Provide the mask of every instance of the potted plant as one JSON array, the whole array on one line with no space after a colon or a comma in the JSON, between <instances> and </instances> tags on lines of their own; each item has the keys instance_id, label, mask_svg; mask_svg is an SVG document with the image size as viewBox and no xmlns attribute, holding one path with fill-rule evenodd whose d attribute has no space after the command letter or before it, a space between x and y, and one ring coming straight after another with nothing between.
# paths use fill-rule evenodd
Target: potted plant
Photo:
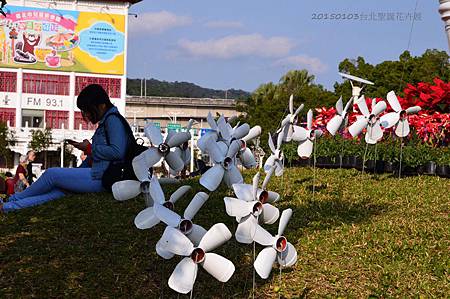
<instances>
[{"instance_id":1,"label":"potted plant","mask_svg":"<svg viewBox=\"0 0 450 299\"><path fill-rule=\"evenodd\" d=\"M436 160L437 165L436 168L436 174L440 176L441 177L449 178L450 176L450 150L447 148L440 148L439 151L438 156Z\"/></svg>"},{"instance_id":2,"label":"potted plant","mask_svg":"<svg viewBox=\"0 0 450 299\"><path fill-rule=\"evenodd\" d=\"M410 175L416 175L418 166L422 165L425 162L420 150L424 146L416 145L417 146L411 145L406 145L403 149L402 175L403 174L407 176Z\"/></svg>"},{"instance_id":3,"label":"potted plant","mask_svg":"<svg viewBox=\"0 0 450 299\"><path fill-rule=\"evenodd\" d=\"M421 168L420 167L420 172L421 174L430 175L435 175L436 173L436 162L438 149L427 146L426 146L422 152L425 161Z\"/></svg>"}]
</instances>

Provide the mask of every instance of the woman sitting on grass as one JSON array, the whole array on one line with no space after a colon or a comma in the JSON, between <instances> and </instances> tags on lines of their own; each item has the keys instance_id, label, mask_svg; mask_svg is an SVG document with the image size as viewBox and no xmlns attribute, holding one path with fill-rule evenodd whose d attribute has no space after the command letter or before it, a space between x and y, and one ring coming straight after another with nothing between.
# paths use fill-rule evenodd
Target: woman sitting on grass
<instances>
[{"instance_id":1,"label":"woman sitting on grass","mask_svg":"<svg viewBox=\"0 0 450 299\"><path fill-rule=\"evenodd\" d=\"M28 162L27 155L21 155L19 159L19 165L17 166L15 175L11 180L7 180L6 182L7 186L7 195L10 196L17 192L21 192L26 189L29 185L29 184L26 177L27 175L27 164Z\"/></svg>"},{"instance_id":2,"label":"woman sitting on grass","mask_svg":"<svg viewBox=\"0 0 450 299\"><path fill-rule=\"evenodd\" d=\"M116 116L106 117L110 114L117 114L118 110L111 102L105 90L100 85L94 84L88 86L81 91L77 99L77 105L86 121L99 125L94 134L92 140L92 145L87 139L80 143L72 141L68 143L92 156L92 168L51 168L45 171L43 175L28 188L24 191L11 196L8 202L0 203L0 212L8 212L40 204L63 197L67 192L82 193L100 192L104 191L101 180L104 172L111 162L124 160L127 148L127 136L126 129L120 119ZM108 145L105 133L105 125L107 129L109 141Z\"/></svg>"}]
</instances>

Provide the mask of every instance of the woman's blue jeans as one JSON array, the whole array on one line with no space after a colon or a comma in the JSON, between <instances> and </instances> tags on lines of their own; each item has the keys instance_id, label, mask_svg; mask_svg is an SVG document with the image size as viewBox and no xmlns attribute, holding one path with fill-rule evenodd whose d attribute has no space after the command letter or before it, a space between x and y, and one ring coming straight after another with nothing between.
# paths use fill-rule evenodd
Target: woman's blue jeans
<instances>
[{"instance_id":1,"label":"woman's blue jeans","mask_svg":"<svg viewBox=\"0 0 450 299\"><path fill-rule=\"evenodd\" d=\"M91 168L48 168L40 178L29 187L22 192L12 195L9 199L9 201L4 203L3 208L4 212L8 212L28 207L39 205L49 201L63 197L66 192L83 193L91 193L104 191L101 180L93 180L91 176Z\"/></svg>"}]
</instances>

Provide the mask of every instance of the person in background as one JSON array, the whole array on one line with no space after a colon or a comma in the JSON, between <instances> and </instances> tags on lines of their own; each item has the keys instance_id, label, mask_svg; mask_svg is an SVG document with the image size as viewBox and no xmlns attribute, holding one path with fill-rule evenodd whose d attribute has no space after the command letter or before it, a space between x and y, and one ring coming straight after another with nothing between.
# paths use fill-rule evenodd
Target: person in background
<instances>
[{"instance_id":1,"label":"person in background","mask_svg":"<svg viewBox=\"0 0 450 299\"><path fill-rule=\"evenodd\" d=\"M27 157L28 161L27 168L27 180L30 185L33 183L35 177L37 176L33 174L32 166L33 168L32 162L34 162L36 155L34 151L32 150L31 150L27 152Z\"/></svg>"},{"instance_id":2,"label":"person in background","mask_svg":"<svg viewBox=\"0 0 450 299\"><path fill-rule=\"evenodd\" d=\"M21 155L19 161L19 165L17 166L15 175L12 180L8 180L7 185L7 196L11 196L17 192L20 192L26 189L29 185L29 184L26 177L27 176L27 172L26 168L27 166L28 160L26 155Z\"/></svg>"},{"instance_id":3,"label":"person in background","mask_svg":"<svg viewBox=\"0 0 450 299\"><path fill-rule=\"evenodd\" d=\"M9 196L9 195L14 193L14 183L13 181L14 177L11 172L10 173L9 171L5 173L5 179L6 195Z\"/></svg>"},{"instance_id":4,"label":"person in background","mask_svg":"<svg viewBox=\"0 0 450 299\"><path fill-rule=\"evenodd\" d=\"M82 193L92 193L105 191L102 184L102 177L109 164L116 161L124 161L129 142L126 128L119 117L114 115L119 113L117 108L112 104L106 91L99 84L93 84L84 88L77 97L77 106L81 111L83 118L93 124L99 124L92 138L92 145L87 139L80 143L69 139L68 143L92 156L92 168L49 168L43 174L35 183L21 193L17 193L10 197L8 202L0 202L0 213L4 213L42 204L63 197L67 192ZM106 138L106 132L108 132L109 144Z\"/></svg>"}]
</instances>

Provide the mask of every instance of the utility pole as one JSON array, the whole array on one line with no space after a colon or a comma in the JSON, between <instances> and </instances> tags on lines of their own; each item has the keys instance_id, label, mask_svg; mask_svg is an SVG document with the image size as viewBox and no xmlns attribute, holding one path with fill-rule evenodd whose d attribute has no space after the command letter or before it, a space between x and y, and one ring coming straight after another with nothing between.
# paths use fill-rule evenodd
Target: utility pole
<instances>
[{"instance_id":1,"label":"utility pole","mask_svg":"<svg viewBox=\"0 0 450 299\"><path fill-rule=\"evenodd\" d=\"M442 20L445 22L445 30L447 35L449 46L449 52L450 50L450 0L439 0L440 4L439 8L439 12L441 15Z\"/></svg>"}]
</instances>

